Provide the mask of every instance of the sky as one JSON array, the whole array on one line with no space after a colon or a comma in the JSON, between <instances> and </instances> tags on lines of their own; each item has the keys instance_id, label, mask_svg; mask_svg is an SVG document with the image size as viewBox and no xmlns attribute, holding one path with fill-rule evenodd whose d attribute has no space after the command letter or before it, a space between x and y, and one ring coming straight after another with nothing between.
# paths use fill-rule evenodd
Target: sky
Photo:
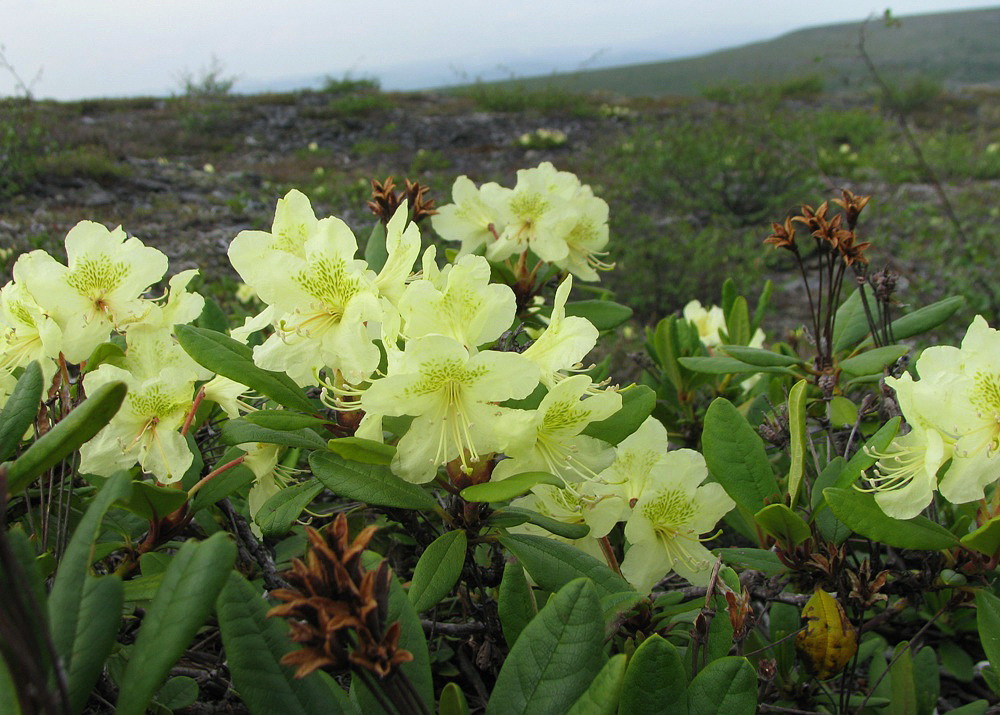
<instances>
[{"instance_id":1,"label":"sky","mask_svg":"<svg viewBox=\"0 0 1000 715\"><path fill-rule=\"evenodd\" d=\"M805 27L866 19L890 7L896 16L997 6L999 0L845 0L814 2L807 0L471 0L437 0L431 3L378 3L371 0L282 0L264 3L242 0L0 0L0 41L6 60L39 98L69 99L182 94L183 76L198 78L216 57L223 76L237 78L234 90L246 92L314 86L324 77L378 77L384 89L418 89L465 82L672 59L768 39ZM19 91L11 72L0 66L0 97Z\"/></svg>"}]
</instances>

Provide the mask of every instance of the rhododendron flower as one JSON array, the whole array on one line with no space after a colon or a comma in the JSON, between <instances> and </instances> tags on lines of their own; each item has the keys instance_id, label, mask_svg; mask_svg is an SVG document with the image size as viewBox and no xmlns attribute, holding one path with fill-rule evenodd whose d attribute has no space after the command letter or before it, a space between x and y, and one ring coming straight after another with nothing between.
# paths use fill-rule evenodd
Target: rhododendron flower
<instances>
[{"instance_id":1,"label":"rhododendron flower","mask_svg":"<svg viewBox=\"0 0 1000 715\"><path fill-rule=\"evenodd\" d=\"M613 496L598 496L584 484L575 489L563 488L551 485L539 485L533 488L531 493L512 502L511 506L529 509L561 522L571 524L586 524L591 530L586 537L573 540L564 538L531 524L525 524L510 528L511 532L540 535L569 543L599 560L604 561L604 555L598 540L606 536L620 519L623 507L620 499Z\"/></svg>"},{"instance_id":2,"label":"rhododendron flower","mask_svg":"<svg viewBox=\"0 0 1000 715\"><path fill-rule=\"evenodd\" d=\"M440 207L437 214L431 217L432 228L443 238L450 241L461 241L460 257L477 251L480 247L490 244L503 229L498 209L484 200L483 195L502 196L506 190L494 183L486 184L479 190L467 176L462 175L455 180L452 190L452 203Z\"/></svg>"},{"instance_id":3,"label":"rhododendron flower","mask_svg":"<svg viewBox=\"0 0 1000 715\"><path fill-rule=\"evenodd\" d=\"M167 256L154 248L144 246L136 237L128 239L120 226L111 232L102 225L91 221L81 221L68 233L65 242L69 266L64 266L42 250L33 251L20 257L13 268L14 278L63 329L63 352L68 361L78 363L86 359L97 346L107 340L110 331L142 319L149 308L149 303L140 296L162 277L167 268Z\"/></svg>"},{"instance_id":4,"label":"rhododendron flower","mask_svg":"<svg viewBox=\"0 0 1000 715\"><path fill-rule=\"evenodd\" d=\"M595 345L599 334L597 329L588 319L578 316L565 316L565 305L572 287L572 276L567 276L557 289L548 326L522 354L540 368L542 383L551 388L560 379L564 378L563 371L580 368L580 362Z\"/></svg>"},{"instance_id":5,"label":"rhododendron flower","mask_svg":"<svg viewBox=\"0 0 1000 715\"><path fill-rule=\"evenodd\" d=\"M81 448L80 472L108 476L119 469L128 469L138 462L144 471L151 473L161 482L177 482L194 460L185 438L178 432L191 405L194 380L189 372L177 367L167 367L155 376L140 378L125 370L106 363L85 377L84 384L90 393L106 383L120 380L126 382L128 389L124 402L109 424Z\"/></svg>"},{"instance_id":6,"label":"rhododendron flower","mask_svg":"<svg viewBox=\"0 0 1000 715\"><path fill-rule=\"evenodd\" d=\"M516 411L508 443L505 452L509 458L500 462L493 471L492 479L497 480L520 473L534 471L545 471L572 482L593 478L610 463L614 456L613 448L601 440L580 434L590 423L608 418L621 408L621 397L617 392L607 391L581 399L591 386L590 376L577 375L565 379L553 387L543 399L535 411Z\"/></svg>"},{"instance_id":7,"label":"rhododendron flower","mask_svg":"<svg viewBox=\"0 0 1000 715\"><path fill-rule=\"evenodd\" d=\"M15 368L24 366L33 361L39 361L44 379L47 383L55 373L56 365L53 359L58 357L62 347L62 331L58 326L20 285L14 282L10 282L0 290L0 374L10 374Z\"/></svg>"},{"instance_id":8,"label":"rhododendron flower","mask_svg":"<svg viewBox=\"0 0 1000 715\"><path fill-rule=\"evenodd\" d=\"M573 227L574 217L567 198L552 191L552 183L558 184L550 172L540 167L535 169L519 170L517 184L513 190L488 187L483 187L481 194L487 203L497 207L504 227L498 239L488 244L486 255L490 260L497 261L530 249L534 253L543 260L551 263L565 259L568 255L569 250L564 237Z\"/></svg>"},{"instance_id":9,"label":"rhododendron flower","mask_svg":"<svg viewBox=\"0 0 1000 715\"><path fill-rule=\"evenodd\" d=\"M609 208L605 200L585 194L573 200L575 215L570 227L563 238L567 246L568 252L565 258L555 261L556 266L565 270L585 281L599 281L598 271L610 270L614 265L602 261L601 257L606 255L605 248L609 240L609 231L608 222Z\"/></svg>"},{"instance_id":10,"label":"rhododendron flower","mask_svg":"<svg viewBox=\"0 0 1000 715\"><path fill-rule=\"evenodd\" d=\"M405 351L394 356L390 362L388 376L374 381L361 395L360 405L370 422L384 416L411 415L415 417L409 429L399 442L391 467L395 473L411 482L422 483L433 480L438 466L458 458L466 472L484 455L504 449L506 437L499 429L503 412L495 403L528 396L538 383L538 370L532 363L516 353L485 351L470 355L468 350L452 338L431 334L408 342Z\"/></svg>"},{"instance_id":11,"label":"rhododendron flower","mask_svg":"<svg viewBox=\"0 0 1000 715\"><path fill-rule=\"evenodd\" d=\"M613 491L621 495L629 505L634 504L646 490L648 484L677 470L694 473L705 461L699 453L689 449L669 450L669 439L666 429L660 421L649 416L638 429L615 446L615 458L608 468L601 472L598 478Z\"/></svg>"},{"instance_id":12,"label":"rhododendron flower","mask_svg":"<svg viewBox=\"0 0 1000 715\"><path fill-rule=\"evenodd\" d=\"M702 543L701 535L711 531L722 517L735 507L735 503L718 483L702 484L708 473L703 459L692 460L650 480L627 520L624 532L630 546L621 565L622 575L641 592L647 592L672 570L694 585L707 585L715 559Z\"/></svg>"},{"instance_id":13,"label":"rhododendron flower","mask_svg":"<svg viewBox=\"0 0 1000 715\"><path fill-rule=\"evenodd\" d=\"M460 259L455 264L447 266L437 275L412 282L406 289L399 304L399 311L404 324L404 333L410 339L430 334L438 334L450 336L470 349L493 342L512 325L516 309L516 301L513 291L506 285L490 283L491 269L485 258L471 255Z\"/></svg>"}]
</instances>

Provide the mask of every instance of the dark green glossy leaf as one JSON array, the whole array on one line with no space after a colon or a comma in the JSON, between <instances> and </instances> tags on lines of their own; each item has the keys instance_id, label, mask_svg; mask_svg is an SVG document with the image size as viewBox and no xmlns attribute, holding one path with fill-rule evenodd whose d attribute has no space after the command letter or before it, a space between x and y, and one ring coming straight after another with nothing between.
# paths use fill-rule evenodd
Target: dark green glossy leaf
<instances>
[{"instance_id":1,"label":"dark green glossy leaf","mask_svg":"<svg viewBox=\"0 0 1000 715\"><path fill-rule=\"evenodd\" d=\"M33 423L38 411L44 387L42 373L38 362L32 361L25 368L0 412L0 462L7 460L15 451L27 431Z\"/></svg>"},{"instance_id":2,"label":"dark green glossy leaf","mask_svg":"<svg viewBox=\"0 0 1000 715\"><path fill-rule=\"evenodd\" d=\"M629 660L622 687L620 706L621 712L638 715L687 715L687 691L688 679L685 667L677 648L657 634L652 634L643 641Z\"/></svg>"},{"instance_id":3,"label":"dark green glossy leaf","mask_svg":"<svg viewBox=\"0 0 1000 715\"><path fill-rule=\"evenodd\" d=\"M282 410L260 410L244 415L242 419L252 424L274 430L285 431L293 431L330 424L330 421L307 414Z\"/></svg>"},{"instance_id":4,"label":"dark green glossy leaf","mask_svg":"<svg viewBox=\"0 0 1000 715\"><path fill-rule=\"evenodd\" d=\"M773 552L763 549L736 547L714 549L713 552L722 557L724 563L734 567L752 569L770 576L783 574L787 569Z\"/></svg>"},{"instance_id":5,"label":"dark green glossy leaf","mask_svg":"<svg viewBox=\"0 0 1000 715\"><path fill-rule=\"evenodd\" d=\"M584 523L567 523L532 510L520 507L509 506L504 509L506 515L522 515L526 517L526 521L542 528L551 533L566 539L574 540L586 537L590 531L590 527Z\"/></svg>"},{"instance_id":6,"label":"dark green glossy leaf","mask_svg":"<svg viewBox=\"0 0 1000 715\"><path fill-rule=\"evenodd\" d=\"M622 401L622 406L620 410L605 420L590 423L581 433L602 440L612 445L616 445L635 432L652 412L656 404L656 393L649 387L642 385L633 385L621 391Z\"/></svg>"},{"instance_id":7,"label":"dark green glossy leaf","mask_svg":"<svg viewBox=\"0 0 1000 715\"><path fill-rule=\"evenodd\" d=\"M106 342L98 346L87 359L82 373L86 374L95 370L102 364L108 364L125 369L125 351L122 346L114 342Z\"/></svg>"},{"instance_id":8,"label":"dark green glossy leaf","mask_svg":"<svg viewBox=\"0 0 1000 715\"><path fill-rule=\"evenodd\" d=\"M684 367L694 372L717 375L748 373L770 373L794 375L794 371L786 367L778 366L763 366L750 364L732 357L719 356L715 357L682 357L678 358L679 363Z\"/></svg>"},{"instance_id":9,"label":"dark green glossy leaf","mask_svg":"<svg viewBox=\"0 0 1000 715\"><path fill-rule=\"evenodd\" d=\"M176 676L168 679L154 697L154 702L171 712L176 709L183 709L194 703L198 699L199 691L197 681L188 676Z\"/></svg>"},{"instance_id":10,"label":"dark green glossy leaf","mask_svg":"<svg viewBox=\"0 0 1000 715\"><path fill-rule=\"evenodd\" d=\"M968 548L973 549L981 553L991 557L1000 550L1000 515L989 520L974 531L961 537L961 543Z\"/></svg>"},{"instance_id":11,"label":"dark green glossy leaf","mask_svg":"<svg viewBox=\"0 0 1000 715\"><path fill-rule=\"evenodd\" d=\"M310 449L327 450L327 440L321 437L314 431L305 427L294 431L273 429L248 422L244 417L225 422L222 429L222 441L230 445L238 445L259 442Z\"/></svg>"},{"instance_id":12,"label":"dark green glossy leaf","mask_svg":"<svg viewBox=\"0 0 1000 715\"><path fill-rule=\"evenodd\" d=\"M577 700L567 712L567 715L616 715L619 711L619 702L622 692L626 669L627 659L624 654L618 654L611 657L604 665L587 689ZM631 712L626 709L622 712Z\"/></svg>"},{"instance_id":13,"label":"dark green glossy leaf","mask_svg":"<svg viewBox=\"0 0 1000 715\"><path fill-rule=\"evenodd\" d=\"M555 594L526 628L509 653L500 672L487 707L487 714L507 715L514 713L537 715L564 713L568 703L573 703L583 694L600 671L606 659L603 651L604 629L599 601L593 584L585 579L577 579L570 582Z\"/></svg>"},{"instance_id":14,"label":"dark green glossy leaf","mask_svg":"<svg viewBox=\"0 0 1000 715\"><path fill-rule=\"evenodd\" d=\"M270 497L261 507L255 517L255 521L265 536L281 536L287 533L306 507L311 503L324 488L323 483L316 479L310 479L289 487L285 487Z\"/></svg>"},{"instance_id":15,"label":"dark green glossy leaf","mask_svg":"<svg viewBox=\"0 0 1000 715\"><path fill-rule=\"evenodd\" d=\"M371 440L355 437L343 437L329 440L328 445L329 450L349 460L366 464L389 465L396 453L396 447Z\"/></svg>"},{"instance_id":16,"label":"dark green glossy leaf","mask_svg":"<svg viewBox=\"0 0 1000 715\"><path fill-rule=\"evenodd\" d=\"M75 451L99 432L116 414L127 392L125 382L112 382L102 386L74 409L43 436L36 441L10 465L8 473L8 489L11 494L17 494L37 477Z\"/></svg>"},{"instance_id":17,"label":"dark green glossy leaf","mask_svg":"<svg viewBox=\"0 0 1000 715\"><path fill-rule=\"evenodd\" d=\"M909 347L904 345L888 345L863 352L853 357L844 360L839 363L839 367L847 374L856 376L882 373L885 367L893 364L901 357L909 352Z\"/></svg>"},{"instance_id":18,"label":"dark green glossy leaf","mask_svg":"<svg viewBox=\"0 0 1000 715\"><path fill-rule=\"evenodd\" d=\"M827 488L823 493L833 513L847 526L867 538L900 548L923 550L938 550L951 548L959 545L958 539L944 527L921 516L906 520L894 519L886 515L876 503L873 495L852 489Z\"/></svg>"},{"instance_id":19,"label":"dark green glossy leaf","mask_svg":"<svg viewBox=\"0 0 1000 715\"><path fill-rule=\"evenodd\" d=\"M266 617L268 606L260 591L239 574L232 571L215 604L229 672L242 701L254 715L315 715L351 712L352 708L345 691L318 672L302 679L294 678L294 669L280 665L280 659L294 648L282 619Z\"/></svg>"},{"instance_id":20,"label":"dark green glossy leaf","mask_svg":"<svg viewBox=\"0 0 1000 715\"><path fill-rule=\"evenodd\" d=\"M145 519L150 520L164 517L171 514L184 505L187 500L187 493L183 490L171 487L161 486L139 481L133 483L132 492L128 499L121 501L120 506Z\"/></svg>"},{"instance_id":21,"label":"dark green glossy leaf","mask_svg":"<svg viewBox=\"0 0 1000 715\"><path fill-rule=\"evenodd\" d=\"M499 537L501 544L517 557L525 569L540 586L552 592L557 591L575 578L586 577L594 583L599 598L622 592L634 592L633 588L620 576L616 574L605 564L572 546L548 537L520 534L504 534Z\"/></svg>"},{"instance_id":22,"label":"dark green glossy leaf","mask_svg":"<svg viewBox=\"0 0 1000 715\"><path fill-rule=\"evenodd\" d=\"M734 358L746 364L759 367L790 367L802 364L803 360L798 357L789 356L764 349L735 345L720 345L719 349Z\"/></svg>"},{"instance_id":23,"label":"dark green glossy leaf","mask_svg":"<svg viewBox=\"0 0 1000 715\"><path fill-rule=\"evenodd\" d=\"M690 715L753 715L757 707L757 674L753 667L745 657L722 657L712 662L693 679L688 692L689 711Z\"/></svg>"},{"instance_id":24,"label":"dark green glossy leaf","mask_svg":"<svg viewBox=\"0 0 1000 715\"><path fill-rule=\"evenodd\" d=\"M434 606L451 591L461 574L465 561L467 542L465 530L452 530L444 533L427 546L416 564L408 596L416 612L420 613Z\"/></svg>"},{"instance_id":25,"label":"dark green glossy leaf","mask_svg":"<svg viewBox=\"0 0 1000 715\"><path fill-rule=\"evenodd\" d=\"M531 620L537 612L535 603L522 566L515 560L509 560L505 565L503 576L498 591L497 608L501 624L508 647L512 647L525 627Z\"/></svg>"},{"instance_id":26,"label":"dark green glossy leaf","mask_svg":"<svg viewBox=\"0 0 1000 715\"><path fill-rule=\"evenodd\" d=\"M995 669L1000 670L1000 598L980 587L976 592L975 596L977 620L977 626L982 646L987 658Z\"/></svg>"},{"instance_id":27,"label":"dark green glossy leaf","mask_svg":"<svg viewBox=\"0 0 1000 715\"><path fill-rule=\"evenodd\" d=\"M563 481L554 475L544 472L528 472L515 475L502 480L487 482L470 486L462 490L461 497L470 502L485 502L489 503L505 501L525 494L533 487L539 484L546 484L560 487L564 485Z\"/></svg>"},{"instance_id":28,"label":"dark green glossy leaf","mask_svg":"<svg viewBox=\"0 0 1000 715\"><path fill-rule=\"evenodd\" d=\"M365 464L349 461L336 454L313 452L309 458L309 463L315 475L326 487L339 496L373 505L412 509L433 510L440 507L432 495L419 486L405 481L396 476L386 466Z\"/></svg>"},{"instance_id":29,"label":"dark green glossy leaf","mask_svg":"<svg viewBox=\"0 0 1000 715\"><path fill-rule=\"evenodd\" d=\"M439 703L438 715L469 715L470 712L467 700L464 693L459 686L452 682L446 685L442 690Z\"/></svg>"},{"instance_id":30,"label":"dark green glossy leaf","mask_svg":"<svg viewBox=\"0 0 1000 715\"><path fill-rule=\"evenodd\" d=\"M855 290L841 305L836 312L833 339L834 352L838 352L854 346L861 342L870 333L870 327L866 315L861 297L861 290L865 290L870 307L874 305L871 289L866 286Z\"/></svg>"},{"instance_id":31,"label":"dark green glossy leaf","mask_svg":"<svg viewBox=\"0 0 1000 715\"><path fill-rule=\"evenodd\" d=\"M185 542L169 564L158 591L144 617L122 679L117 708L118 715L141 715L165 679L171 668L190 644L195 634L208 617L235 561L236 546L227 533L220 532L201 542L191 541Z\"/></svg>"},{"instance_id":32,"label":"dark green glossy leaf","mask_svg":"<svg viewBox=\"0 0 1000 715\"><path fill-rule=\"evenodd\" d=\"M760 511L768 501L776 500L778 487L762 440L743 415L726 399L718 398L711 403L706 413L702 438L703 451L709 471L737 504L754 513Z\"/></svg>"},{"instance_id":33,"label":"dark green glossy leaf","mask_svg":"<svg viewBox=\"0 0 1000 715\"><path fill-rule=\"evenodd\" d=\"M245 385L290 409L308 413L316 411L314 405L304 394L301 388L285 373L261 369L253 362L251 348L219 332L189 325L178 325L174 327L177 339L186 352L197 362L211 371Z\"/></svg>"},{"instance_id":34,"label":"dark green glossy leaf","mask_svg":"<svg viewBox=\"0 0 1000 715\"><path fill-rule=\"evenodd\" d=\"M610 330L624 323L632 316L633 312L631 308L611 301L603 300L584 300L569 303L565 305L566 316L579 316L585 318L601 331Z\"/></svg>"},{"instance_id":35,"label":"dark green glossy leaf","mask_svg":"<svg viewBox=\"0 0 1000 715\"><path fill-rule=\"evenodd\" d=\"M901 340L924 333L943 324L949 319L961 308L965 301L963 296L954 296L920 308L892 322L892 336L894 340Z\"/></svg>"},{"instance_id":36,"label":"dark green glossy leaf","mask_svg":"<svg viewBox=\"0 0 1000 715\"><path fill-rule=\"evenodd\" d=\"M766 506L753 516L757 524L787 549L798 545L811 538L811 531L808 525L798 514L784 504L779 503Z\"/></svg>"}]
</instances>

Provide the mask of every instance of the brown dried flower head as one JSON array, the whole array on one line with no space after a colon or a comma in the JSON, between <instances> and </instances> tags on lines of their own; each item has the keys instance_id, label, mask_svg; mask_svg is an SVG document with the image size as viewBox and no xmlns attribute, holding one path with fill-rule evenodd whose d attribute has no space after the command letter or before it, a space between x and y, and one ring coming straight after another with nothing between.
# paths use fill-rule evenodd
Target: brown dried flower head
<instances>
[{"instance_id":1,"label":"brown dried flower head","mask_svg":"<svg viewBox=\"0 0 1000 715\"><path fill-rule=\"evenodd\" d=\"M842 199L834 199L833 202L841 207L846 215L848 227L853 229L856 224L859 215L871 199L871 196L857 196L847 189L842 189Z\"/></svg>"},{"instance_id":2,"label":"brown dried flower head","mask_svg":"<svg viewBox=\"0 0 1000 715\"><path fill-rule=\"evenodd\" d=\"M291 570L284 575L292 588L275 589L270 594L283 603L272 608L267 616L285 618L289 622L291 640L302 645L301 649L284 655L281 663L297 667L296 677L304 677L318 668L337 673L353 667L365 669L381 678L388 677L399 664L412 660L412 654L398 647L399 623L386 624L391 574L384 560L373 572L364 568L361 558L377 527L366 527L351 541L346 517L341 514L322 532L306 528L310 548L305 562L295 558Z\"/></svg>"},{"instance_id":3,"label":"brown dried flower head","mask_svg":"<svg viewBox=\"0 0 1000 715\"><path fill-rule=\"evenodd\" d=\"M773 233L764 239L764 243L773 245L776 248L782 248L793 251L797 251L797 247L795 241L795 230L792 224L792 218L788 217L783 224L772 222L772 227Z\"/></svg>"},{"instance_id":4,"label":"brown dried flower head","mask_svg":"<svg viewBox=\"0 0 1000 715\"><path fill-rule=\"evenodd\" d=\"M424 219L437 213L434 204L434 200L427 197L429 187L406 179L404 191L396 193L393 177L388 177L385 181L371 180L372 190L372 197L367 203L369 208L379 219L383 224L387 224L404 199L408 202L414 223L419 223Z\"/></svg>"}]
</instances>

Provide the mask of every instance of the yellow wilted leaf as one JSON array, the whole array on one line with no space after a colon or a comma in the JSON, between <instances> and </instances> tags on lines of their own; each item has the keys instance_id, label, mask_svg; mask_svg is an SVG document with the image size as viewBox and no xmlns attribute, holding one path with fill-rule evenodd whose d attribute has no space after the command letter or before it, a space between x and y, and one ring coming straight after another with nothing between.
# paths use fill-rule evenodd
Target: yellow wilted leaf
<instances>
[{"instance_id":1,"label":"yellow wilted leaf","mask_svg":"<svg viewBox=\"0 0 1000 715\"><path fill-rule=\"evenodd\" d=\"M802 617L806 622L806 628L799 632L795 640L795 647L809 671L821 680L829 678L841 671L857 651L857 636L855 628L848 620L841 604L825 591L818 588L803 608Z\"/></svg>"}]
</instances>

